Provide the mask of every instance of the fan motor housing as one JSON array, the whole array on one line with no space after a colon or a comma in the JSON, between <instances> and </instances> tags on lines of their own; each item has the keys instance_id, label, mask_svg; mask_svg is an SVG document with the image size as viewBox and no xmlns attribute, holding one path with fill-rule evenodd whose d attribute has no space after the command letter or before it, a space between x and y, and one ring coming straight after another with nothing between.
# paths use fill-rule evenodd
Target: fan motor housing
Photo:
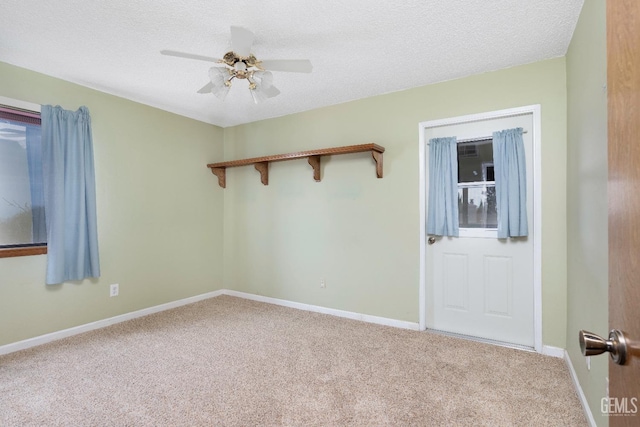
<instances>
[{"instance_id":1,"label":"fan motor housing","mask_svg":"<svg viewBox=\"0 0 640 427\"><path fill-rule=\"evenodd\" d=\"M232 51L228 51L223 57L224 63L232 67L238 62L242 62L248 67L246 68L253 67L257 67L259 62L255 56L251 54L247 57L240 56Z\"/></svg>"}]
</instances>

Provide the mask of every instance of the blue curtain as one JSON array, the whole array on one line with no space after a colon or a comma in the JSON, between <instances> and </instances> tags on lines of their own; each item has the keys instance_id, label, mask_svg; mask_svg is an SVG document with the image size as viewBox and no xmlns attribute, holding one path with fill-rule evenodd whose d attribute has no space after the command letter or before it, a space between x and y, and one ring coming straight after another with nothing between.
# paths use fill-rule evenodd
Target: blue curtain
<instances>
[{"instance_id":1,"label":"blue curtain","mask_svg":"<svg viewBox=\"0 0 640 427\"><path fill-rule=\"evenodd\" d=\"M493 148L497 210L498 214L498 238L528 236L528 229L526 205L526 166L523 140L522 135L522 128L514 128L493 133Z\"/></svg>"},{"instance_id":2,"label":"blue curtain","mask_svg":"<svg viewBox=\"0 0 640 427\"><path fill-rule=\"evenodd\" d=\"M46 221L44 207L44 198L42 162L41 149L41 130L40 125L26 124L26 148L30 185L32 220L32 243L46 243L47 239L46 228Z\"/></svg>"},{"instance_id":3,"label":"blue curtain","mask_svg":"<svg viewBox=\"0 0 640 427\"><path fill-rule=\"evenodd\" d=\"M46 284L55 284L70 280L79 280L89 277L99 277L100 273L97 236L95 178L92 141L91 121L88 109L84 106L75 112L65 110L58 106L45 105L41 110L42 152L45 206L48 250Z\"/></svg>"},{"instance_id":4,"label":"blue curtain","mask_svg":"<svg viewBox=\"0 0 640 427\"><path fill-rule=\"evenodd\" d=\"M429 186L428 207L427 234L442 236L459 236L458 201L458 174L457 151L457 137L444 137L442 138L434 138L429 140Z\"/></svg>"}]
</instances>

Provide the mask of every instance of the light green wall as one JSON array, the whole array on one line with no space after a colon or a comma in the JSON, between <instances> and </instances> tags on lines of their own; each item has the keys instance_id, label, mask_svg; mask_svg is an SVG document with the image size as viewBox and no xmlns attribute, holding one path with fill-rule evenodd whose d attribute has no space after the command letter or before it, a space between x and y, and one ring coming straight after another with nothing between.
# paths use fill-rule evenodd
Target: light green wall
<instances>
[{"instance_id":1,"label":"light green wall","mask_svg":"<svg viewBox=\"0 0 640 427\"><path fill-rule=\"evenodd\" d=\"M606 426L609 420L600 413L600 399L606 396L606 378L608 374L608 356L592 357L590 372L586 368L585 358L581 355L578 343L578 330L584 329L600 334L606 334L608 329L608 261L607 176L607 95L604 87L606 83L606 2L602 0L590 0L584 4L567 56L568 124L567 192L568 268L568 293L567 350L594 417L599 426Z\"/></svg>"},{"instance_id":2,"label":"light green wall","mask_svg":"<svg viewBox=\"0 0 640 427\"><path fill-rule=\"evenodd\" d=\"M0 96L41 104L59 104L74 111L82 105L89 107L92 118L97 193L98 227L102 276L98 279L52 286L44 285L46 255L0 259L0 345L17 341L218 289L222 286L223 194L217 190L215 178L205 166L223 155L223 129L6 64L0 62ZM120 283L120 297L109 298L110 283Z\"/></svg>"},{"instance_id":3,"label":"light green wall","mask_svg":"<svg viewBox=\"0 0 640 427\"><path fill-rule=\"evenodd\" d=\"M566 106L565 58L556 59L225 129L221 129L0 63L0 95L37 103L58 103L71 110L87 104L93 118L98 195L98 216L103 276L98 280L51 287L43 286L45 256L0 259L0 321L3 325L0 345L224 287L268 296L418 323L419 222L418 189L418 122L534 104L542 105L542 219L543 343L564 348L566 341ZM372 160L366 153L323 158L322 183L313 182L311 167L303 160L271 164L269 187L261 185L258 173L250 167L227 170L227 189L221 190L203 164L221 159L231 159L372 142L385 146L384 179L376 179ZM108 284L121 284L121 297L108 298ZM320 279L327 281L325 290L319 287Z\"/></svg>"},{"instance_id":4,"label":"light green wall","mask_svg":"<svg viewBox=\"0 0 640 427\"><path fill-rule=\"evenodd\" d=\"M424 121L541 103L542 125L542 235L543 344L560 347L566 344L566 131L566 89L565 58L551 60L408 90L225 129L225 160L313 149L374 142L385 147L383 179L376 179L371 158L365 154L337 156L324 160L321 183L313 182L311 169L304 159L270 165L270 185L263 186L256 171L249 167L228 169L225 196L225 260L224 283L226 288L311 304L414 322L418 322L419 252L419 187L418 123ZM320 279L326 280L326 289L319 288Z\"/></svg>"}]
</instances>

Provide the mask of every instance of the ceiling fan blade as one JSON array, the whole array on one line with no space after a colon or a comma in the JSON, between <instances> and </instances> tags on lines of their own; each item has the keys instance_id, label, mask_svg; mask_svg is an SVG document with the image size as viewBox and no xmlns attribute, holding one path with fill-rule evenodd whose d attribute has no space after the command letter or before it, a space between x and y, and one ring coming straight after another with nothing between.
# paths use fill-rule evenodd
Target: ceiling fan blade
<instances>
[{"instance_id":1,"label":"ceiling fan blade","mask_svg":"<svg viewBox=\"0 0 640 427\"><path fill-rule=\"evenodd\" d=\"M255 37L254 33L244 28L240 27L232 26L231 29L231 47L233 52L240 56L244 57L248 57Z\"/></svg>"},{"instance_id":2,"label":"ceiling fan blade","mask_svg":"<svg viewBox=\"0 0 640 427\"><path fill-rule=\"evenodd\" d=\"M213 84L210 82L209 82L199 90L196 92L203 94L210 93L212 92Z\"/></svg>"},{"instance_id":3,"label":"ceiling fan blade","mask_svg":"<svg viewBox=\"0 0 640 427\"><path fill-rule=\"evenodd\" d=\"M172 56L190 59L194 59L203 61L212 62L221 62L221 60L217 58L212 57L189 53L170 50L163 50L159 52L163 55Z\"/></svg>"},{"instance_id":4,"label":"ceiling fan blade","mask_svg":"<svg viewBox=\"0 0 640 427\"><path fill-rule=\"evenodd\" d=\"M269 86L269 87L263 90L263 91L267 98L271 98L277 96L281 93L277 88L273 86Z\"/></svg>"},{"instance_id":5,"label":"ceiling fan blade","mask_svg":"<svg viewBox=\"0 0 640 427\"><path fill-rule=\"evenodd\" d=\"M263 70L292 72L309 73L311 72L313 68L311 62L308 60L264 60L260 62L260 68L265 69Z\"/></svg>"}]
</instances>

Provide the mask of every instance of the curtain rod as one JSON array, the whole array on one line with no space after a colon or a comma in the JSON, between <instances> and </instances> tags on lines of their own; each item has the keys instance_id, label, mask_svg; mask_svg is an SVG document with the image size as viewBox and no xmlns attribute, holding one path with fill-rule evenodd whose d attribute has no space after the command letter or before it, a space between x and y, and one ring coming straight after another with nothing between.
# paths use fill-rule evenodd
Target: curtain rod
<instances>
[{"instance_id":1,"label":"curtain rod","mask_svg":"<svg viewBox=\"0 0 640 427\"><path fill-rule=\"evenodd\" d=\"M461 139L457 140L457 144L464 143L469 143L484 140L491 140L493 139L493 135L488 135L490 136L474 137L475 138ZM528 131L527 130L523 130L522 134L528 133Z\"/></svg>"},{"instance_id":2,"label":"curtain rod","mask_svg":"<svg viewBox=\"0 0 640 427\"><path fill-rule=\"evenodd\" d=\"M485 140L491 140L493 139L493 135L488 135L490 136L484 136L471 138L465 139L458 139L457 142L458 144L463 143L468 143L480 141ZM522 134L528 133L528 131L527 130L523 130ZM430 145L428 142L426 145Z\"/></svg>"}]
</instances>

